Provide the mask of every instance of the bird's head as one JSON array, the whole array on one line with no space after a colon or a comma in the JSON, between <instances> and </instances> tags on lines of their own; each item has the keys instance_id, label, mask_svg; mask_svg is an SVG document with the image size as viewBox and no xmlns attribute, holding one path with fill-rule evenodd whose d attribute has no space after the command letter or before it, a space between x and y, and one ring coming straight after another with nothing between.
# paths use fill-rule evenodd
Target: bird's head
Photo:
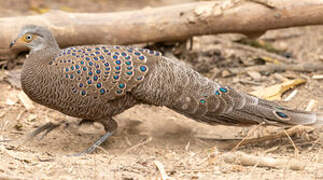
<instances>
[{"instance_id":1,"label":"bird's head","mask_svg":"<svg viewBox=\"0 0 323 180\"><path fill-rule=\"evenodd\" d=\"M14 40L10 43L10 48L14 48L14 47L18 48L22 48L27 47L30 51L32 53L40 50L46 48L58 48L58 46L54 37L50 31L46 28L41 26L31 25L25 25L21 30L16 39Z\"/></svg>"}]
</instances>

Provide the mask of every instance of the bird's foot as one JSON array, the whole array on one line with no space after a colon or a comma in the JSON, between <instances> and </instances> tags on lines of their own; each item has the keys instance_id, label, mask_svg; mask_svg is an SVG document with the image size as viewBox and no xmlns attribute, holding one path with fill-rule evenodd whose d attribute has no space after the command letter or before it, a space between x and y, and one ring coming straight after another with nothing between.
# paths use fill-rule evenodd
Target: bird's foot
<instances>
[{"instance_id":1,"label":"bird's foot","mask_svg":"<svg viewBox=\"0 0 323 180\"><path fill-rule=\"evenodd\" d=\"M108 132L101 137L92 145L87 149L85 151L71 155L69 156L80 156L91 153L99 146L111 136L114 132Z\"/></svg>"},{"instance_id":2,"label":"bird's foot","mask_svg":"<svg viewBox=\"0 0 323 180\"><path fill-rule=\"evenodd\" d=\"M29 135L30 139L31 139L40 134L43 133L43 135L39 138L42 139L50 132L63 124L69 125L67 124L63 121L64 122L61 122L57 124L50 122L47 123L39 127L30 134Z\"/></svg>"},{"instance_id":3,"label":"bird's foot","mask_svg":"<svg viewBox=\"0 0 323 180\"><path fill-rule=\"evenodd\" d=\"M60 121L62 122L56 123L49 122L39 127L30 134L29 135L28 137L31 139L40 134L43 133L40 139L42 139L50 132L58 127L61 127L59 126L64 125L64 127L69 127L71 123L64 121ZM93 123L93 121L85 119L82 119L81 121L77 123L77 126L81 126L83 124L89 123Z\"/></svg>"}]
</instances>

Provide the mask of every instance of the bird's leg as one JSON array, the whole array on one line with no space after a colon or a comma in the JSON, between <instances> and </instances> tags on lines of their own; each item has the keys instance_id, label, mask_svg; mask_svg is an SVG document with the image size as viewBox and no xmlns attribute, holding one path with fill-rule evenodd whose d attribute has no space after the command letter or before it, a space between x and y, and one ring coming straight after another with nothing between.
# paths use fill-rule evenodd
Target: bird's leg
<instances>
[{"instance_id":1,"label":"bird's leg","mask_svg":"<svg viewBox=\"0 0 323 180\"><path fill-rule=\"evenodd\" d=\"M75 154L72 156L80 156L86 154L91 153L99 146L109 137L115 132L118 126L116 121L111 118L107 120L106 119L101 121L100 121L103 125L105 129L106 133L101 137L92 145L87 149L84 151L80 153Z\"/></svg>"},{"instance_id":2,"label":"bird's leg","mask_svg":"<svg viewBox=\"0 0 323 180\"><path fill-rule=\"evenodd\" d=\"M43 134L40 139L42 139L50 132L60 126L63 125L67 127L69 126L69 123L65 121L60 121L62 122L56 123L49 122L39 127L30 134L29 135L30 139L31 139L40 134L43 133ZM93 123L93 121L92 120L82 119L79 123L78 121L78 125L81 125L85 123Z\"/></svg>"},{"instance_id":3,"label":"bird's leg","mask_svg":"<svg viewBox=\"0 0 323 180\"><path fill-rule=\"evenodd\" d=\"M58 127L64 123L66 122L63 122L65 121L61 122L57 124L50 122L47 123L39 127L30 134L29 135L29 136L31 139L38 135L39 134L43 132L45 133L41 136L40 140L41 139L42 139L50 132Z\"/></svg>"}]
</instances>

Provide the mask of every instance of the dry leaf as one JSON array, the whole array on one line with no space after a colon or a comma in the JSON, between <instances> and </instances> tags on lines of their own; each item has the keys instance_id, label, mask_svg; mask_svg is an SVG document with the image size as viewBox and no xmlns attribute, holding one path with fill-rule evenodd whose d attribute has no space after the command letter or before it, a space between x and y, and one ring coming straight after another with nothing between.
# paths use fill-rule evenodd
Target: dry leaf
<instances>
[{"instance_id":1,"label":"dry leaf","mask_svg":"<svg viewBox=\"0 0 323 180\"><path fill-rule=\"evenodd\" d=\"M283 93L292 88L293 88L298 85L302 84L306 82L306 80L302 79L297 79L293 80L288 80L280 84L278 84L268 87L254 91L249 94L251 94L260 98L268 100L281 100L281 97Z\"/></svg>"},{"instance_id":2,"label":"dry leaf","mask_svg":"<svg viewBox=\"0 0 323 180\"><path fill-rule=\"evenodd\" d=\"M278 59L270 58L272 57L268 57L262 56L264 57L261 57L264 61L275 64L280 64L280 63Z\"/></svg>"},{"instance_id":3,"label":"dry leaf","mask_svg":"<svg viewBox=\"0 0 323 180\"><path fill-rule=\"evenodd\" d=\"M61 8L60 6L60 10L67 12L74 12L74 9L66 6L62 6Z\"/></svg>"},{"instance_id":4,"label":"dry leaf","mask_svg":"<svg viewBox=\"0 0 323 180\"><path fill-rule=\"evenodd\" d=\"M39 14L43 14L49 12L50 9L48 8L32 7L31 6L30 10L35 12Z\"/></svg>"}]
</instances>

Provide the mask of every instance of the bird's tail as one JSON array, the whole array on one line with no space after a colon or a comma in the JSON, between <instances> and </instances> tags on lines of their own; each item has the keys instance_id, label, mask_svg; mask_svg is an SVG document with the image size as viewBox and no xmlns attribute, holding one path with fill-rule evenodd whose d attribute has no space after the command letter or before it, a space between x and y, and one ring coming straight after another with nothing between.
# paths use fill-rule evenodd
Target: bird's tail
<instances>
[{"instance_id":1,"label":"bird's tail","mask_svg":"<svg viewBox=\"0 0 323 180\"><path fill-rule=\"evenodd\" d=\"M245 125L252 124L263 123L267 124L280 126L303 125L318 126L323 125L323 113L317 112L311 112L301 111L290 109L283 107L276 103L265 100L243 93L237 91L228 87L220 87L219 90L215 90L215 94L207 97L206 96L204 101L200 101L196 112L203 111L203 113L189 114L196 119L212 124L214 123L238 125L245 124Z\"/></svg>"},{"instance_id":2,"label":"bird's tail","mask_svg":"<svg viewBox=\"0 0 323 180\"><path fill-rule=\"evenodd\" d=\"M276 103L258 98L238 91L229 87L223 86L202 76L198 73L185 65L166 58L161 60L151 68L150 73L145 77L145 81L134 91L135 96L146 103L166 106L174 110L198 121L210 124L245 125L262 123L280 126L291 125L323 125L323 113L307 112L294 110L282 107Z\"/></svg>"}]
</instances>

